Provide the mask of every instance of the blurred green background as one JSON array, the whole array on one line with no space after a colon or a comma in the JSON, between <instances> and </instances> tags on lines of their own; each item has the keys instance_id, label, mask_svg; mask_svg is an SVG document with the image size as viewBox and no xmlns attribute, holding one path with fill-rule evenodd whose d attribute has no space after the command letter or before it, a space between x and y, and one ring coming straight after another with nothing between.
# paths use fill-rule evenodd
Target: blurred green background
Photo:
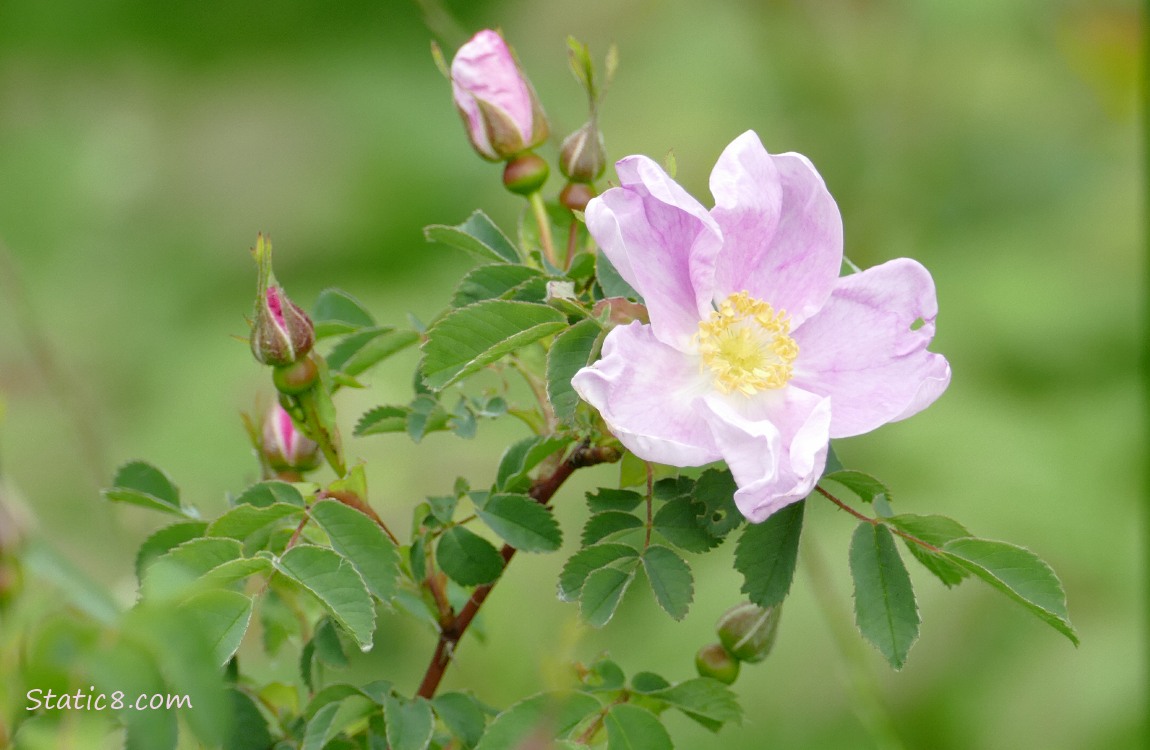
<instances>
[{"instance_id":1,"label":"blurred green background","mask_svg":"<svg viewBox=\"0 0 1150 750\"><path fill-rule=\"evenodd\" d=\"M827 504L810 508L800 568L773 656L737 682L749 719L715 739L686 720L670 719L677 746L743 748L1138 748L1146 704L1144 431L1141 381L1144 207L1138 83L1144 20L1134 0L838 0L823 3L683 0L446 3L205 0L197 2L4 0L0 5L0 315L0 471L43 537L127 603L132 600L134 546L164 520L139 509L107 506L96 492L124 459L143 458L167 469L190 501L211 514L258 474L237 415L270 397L270 385L242 342L255 281L248 250L260 230L274 237L279 279L306 306L328 285L348 289L386 322L434 316L469 263L460 253L422 241L422 225L458 222L480 206L510 229L520 208L498 185L498 168L473 156L431 57L426 10L448 53L479 27L501 26L537 86L559 138L582 123L584 102L565 62L565 36L574 34L600 55L617 42L622 63L601 118L611 155L676 153L679 180L708 205L707 174L724 145L752 127L771 151L802 151L816 164L843 211L848 255L863 267L908 254L933 270L941 306L936 344L954 367L951 389L927 414L837 445L845 464L882 476L904 512L951 514L979 535L1027 545L1060 572L1083 644L1077 648L987 587L969 582L950 592L916 568L923 634L900 674L851 633L846 547L852 522ZM486 644L468 638L445 682L501 706L554 681L559 658L591 659L606 649L630 672L651 669L682 680L720 613L740 598L729 546L696 565L697 600L684 623L671 623L645 594L632 594L617 620L599 633L578 630L574 610L553 595L561 556L533 556L512 566L485 609ZM349 454L368 460L373 504L400 529L417 497L447 491L456 473L485 484L515 425L484 425L474 442L438 433L418 447L395 435L353 441ZM433 643L431 635L396 617L384 619L376 653L359 666L414 688ZM371 391L339 396L347 427L370 405L408 400L415 351L379 369ZM580 489L612 478L605 466L562 491L557 508L571 538L583 516ZM260 667L289 674L288 663Z\"/></svg>"}]
</instances>

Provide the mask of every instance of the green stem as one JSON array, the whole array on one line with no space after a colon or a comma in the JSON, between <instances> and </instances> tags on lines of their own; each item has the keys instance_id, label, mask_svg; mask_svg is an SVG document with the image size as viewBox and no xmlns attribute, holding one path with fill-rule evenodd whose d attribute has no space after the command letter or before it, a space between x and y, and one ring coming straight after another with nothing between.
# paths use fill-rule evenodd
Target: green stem
<instances>
[{"instance_id":1,"label":"green stem","mask_svg":"<svg viewBox=\"0 0 1150 750\"><path fill-rule=\"evenodd\" d=\"M543 254L547 261L555 268L560 268L555 251L549 218L541 191L536 191L528 197L538 227Z\"/></svg>"},{"instance_id":2,"label":"green stem","mask_svg":"<svg viewBox=\"0 0 1150 750\"><path fill-rule=\"evenodd\" d=\"M818 607L831 633L836 646L845 663L840 674L851 696L854 712L872 740L873 746L881 750L902 750L904 746L898 735L894 722L882 701L878 687L867 665L866 656L850 627L846 625L833 590L834 586L815 543L804 536L802 548L805 569L810 578Z\"/></svg>"},{"instance_id":3,"label":"green stem","mask_svg":"<svg viewBox=\"0 0 1150 750\"><path fill-rule=\"evenodd\" d=\"M314 439L320 447L328 463L340 478L344 477L347 472L346 467L340 454L318 413L318 406L313 389L303 392L296 397L304 413L305 419Z\"/></svg>"}]
</instances>

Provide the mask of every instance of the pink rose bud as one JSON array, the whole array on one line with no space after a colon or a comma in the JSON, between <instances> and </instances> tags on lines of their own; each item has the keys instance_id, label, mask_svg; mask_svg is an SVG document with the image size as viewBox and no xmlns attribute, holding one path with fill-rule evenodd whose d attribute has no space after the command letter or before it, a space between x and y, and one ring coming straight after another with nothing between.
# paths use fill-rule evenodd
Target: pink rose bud
<instances>
[{"instance_id":1,"label":"pink rose bud","mask_svg":"<svg viewBox=\"0 0 1150 750\"><path fill-rule=\"evenodd\" d=\"M499 161L508 158L542 143L548 136L548 123L532 87L520 69L518 64L503 38L495 31L485 30L479 32L458 51L451 65L451 75L455 104L463 119L471 142L479 154L488 160Z\"/></svg>"},{"instance_id":2,"label":"pink rose bud","mask_svg":"<svg viewBox=\"0 0 1150 750\"><path fill-rule=\"evenodd\" d=\"M262 441L262 451L268 465L277 472L303 472L317 468L320 462L318 445L301 433L294 423L289 413L277 404L268 413L264 423Z\"/></svg>"},{"instance_id":3,"label":"pink rose bud","mask_svg":"<svg viewBox=\"0 0 1150 750\"><path fill-rule=\"evenodd\" d=\"M257 301L257 308L251 336L251 349L256 359L265 365L282 366L297 362L309 352L315 341L314 326L304 311L288 299L278 286L272 285L267 287L262 299Z\"/></svg>"}]
</instances>

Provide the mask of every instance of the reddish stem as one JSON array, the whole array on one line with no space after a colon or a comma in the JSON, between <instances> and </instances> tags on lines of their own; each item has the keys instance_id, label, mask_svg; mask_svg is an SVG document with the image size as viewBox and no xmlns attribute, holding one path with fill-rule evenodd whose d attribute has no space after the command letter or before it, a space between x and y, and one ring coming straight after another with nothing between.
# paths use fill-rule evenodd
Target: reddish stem
<instances>
[{"instance_id":1,"label":"reddish stem","mask_svg":"<svg viewBox=\"0 0 1150 750\"><path fill-rule=\"evenodd\" d=\"M460 612L449 622L443 624L436 647L416 695L428 699L434 697L459 642L486 600L498 579L490 583L478 586ZM557 490L576 469L618 460L621 454L614 448L583 445L576 448L566 460L547 476L536 479L528 494L542 505L548 505ZM500 551L505 570L515 553L516 548L505 544Z\"/></svg>"},{"instance_id":2,"label":"reddish stem","mask_svg":"<svg viewBox=\"0 0 1150 750\"><path fill-rule=\"evenodd\" d=\"M882 518L871 518L857 511L827 491L823 487L816 485L815 489L821 494L842 509L861 521L874 525L884 525L895 534L929 551L937 554L942 553L941 549L907 533L887 523Z\"/></svg>"}]
</instances>

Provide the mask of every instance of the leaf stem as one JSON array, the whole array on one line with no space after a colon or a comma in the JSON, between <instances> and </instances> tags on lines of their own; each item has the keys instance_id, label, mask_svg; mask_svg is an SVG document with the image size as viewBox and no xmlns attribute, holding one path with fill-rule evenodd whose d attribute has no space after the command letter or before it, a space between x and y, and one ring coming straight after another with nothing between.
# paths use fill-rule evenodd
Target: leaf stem
<instances>
[{"instance_id":1,"label":"leaf stem","mask_svg":"<svg viewBox=\"0 0 1150 750\"><path fill-rule=\"evenodd\" d=\"M449 664L456 647L489 595L497 580L491 583L478 586L459 613L449 623L443 623L437 644L416 695L428 699L433 698ZM548 505L555 493L571 474L579 468L617 461L622 456L618 450L607 446L592 446L584 442L548 475L536 479L527 494L544 506ZM500 551L505 570L517 549L506 543Z\"/></svg>"},{"instance_id":2,"label":"leaf stem","mask_svg":"<svg viewBox=\"0 0 1150 750\"><path fill-rule=\"evenodd\" d=\"M650 462L644 462L646 473L646 523L644 543L644 553L649 548L651 538L653 523L653 514L652 510L653 502L653 471Z\"/></svg>"},{"instance_id":3,"label":"leaf stem","mask_svg":"<svg viewBox=\"0 0 1150 750\"><path fill-rule=\"evenodd\" d=\"M933 553L940 554L944 552L939 548L912 535L903 531L897 527L888 523L883 518L873 518L860 513L826 490L822 486L816 485L815 489L821 494L840 508L856 518L873 526L884 525L893 533Z\"/></svg>"},{"instance_id":4,"label":"leaf stem","mask_svg":"<svg viewBox=\"0 0 1150 750\"><path fill-rule=\"evenodd\" d=\"M528 197L539 231L541 245L544 256L553 267L560 268L555 251L550 222L543 196L541 191L536 191Z\"/></svg>"}]
</instances>

